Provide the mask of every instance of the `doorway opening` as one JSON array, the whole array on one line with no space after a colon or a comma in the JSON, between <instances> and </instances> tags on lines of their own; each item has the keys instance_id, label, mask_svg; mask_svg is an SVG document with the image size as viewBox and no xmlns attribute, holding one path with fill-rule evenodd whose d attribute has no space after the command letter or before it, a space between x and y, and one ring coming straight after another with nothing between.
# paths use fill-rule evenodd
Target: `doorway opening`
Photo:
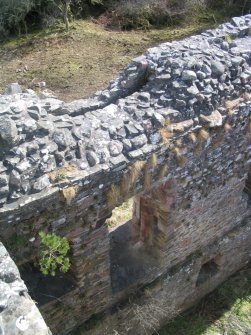
<instances>
[{"instance_id":1,"label":"doorway opening","mask_svg":"<svg viewBox=\"0 0 251 335\"><path fill-rule=\"evenodd\" d=\"M112 215L106 222L110 233L110 250L111 272L111 280L113 294L121 291L134 284L137 284L148 278L150 274L159 265L154 246L154 235L157 230L157 218L155 214L155 206L154 202L150 197L146 197L141 194L132 198L113 210Z\"/></svg>"}]
</instances>

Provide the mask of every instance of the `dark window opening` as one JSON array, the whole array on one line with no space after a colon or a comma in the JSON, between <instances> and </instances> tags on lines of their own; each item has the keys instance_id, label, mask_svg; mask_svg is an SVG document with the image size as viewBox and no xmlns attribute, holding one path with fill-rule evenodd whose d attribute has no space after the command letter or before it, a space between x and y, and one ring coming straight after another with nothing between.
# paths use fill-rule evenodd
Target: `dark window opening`
<instances>
[{"instance_id":1,"label":"dark window opening","mask_svg":"<svg viewBox=\"0 0 251 335\"><path fill-rule=\"evenodd\" d=\"M75 286L73 281L68 274L58 273L53 277L49 275L47 276L43 275L37 267L32 263L27 263L19 269L20 271L21 277L24 281L28 289L28 291L32 299L38 303L38 306L41 306L50 302L54 300L60 300L60 297L73 290Z\"/></svg>"},{"instance_id":2,"label":"dark window opening","mask_svg":"<svg viewBox=\"0 0 251 335\"><path fill-rule=\"evenodd\" d=\"M196 286L199 286L203 284L207 281L209 280L216 275L219 271L220 267L219 262L215 259L213 259L207 262L208 263L203 264L201 268L197 279Z\"/></svg>"}]
</instances>

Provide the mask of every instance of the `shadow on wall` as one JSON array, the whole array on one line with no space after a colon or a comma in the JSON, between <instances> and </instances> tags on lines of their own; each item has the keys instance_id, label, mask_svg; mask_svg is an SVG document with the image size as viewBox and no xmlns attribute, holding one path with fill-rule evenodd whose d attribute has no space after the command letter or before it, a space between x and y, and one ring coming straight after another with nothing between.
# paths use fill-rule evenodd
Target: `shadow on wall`
<instances>
[{"instance_id":1,"label":"shadow on wall","mask_svg":"<svg viewBox=\"0 0 251 335\"><path fill-rule=\"evenodd\" d=\"M131 226L132 222L130 220L124 224L120 226L116 229L110 234L110 245L111 275L112 292L116 293L123 290L129 286L137 282L141 279L146 278L154 269L156 270L158 262L152 250L140 243L133 243L131 233Z\"/></svg>"},{"instance_id":2,"label":"shadow on wall","mask_svg":"<svg viewBox=\"0 0 251 335\"><path fill-rule=\"evenodd\" d=\"M59 300L60 302L60 297L73 290L75 287L72 281L67 274L57 273L55 277L49 276L51 275L46 276L41 273L40 270L31 263L28 263L23 266L20 269L21 278L24 280L27 287L30 295L33 300L35 300L39 307L50 302L54 300Z\"/></svg>"}]
</instances>

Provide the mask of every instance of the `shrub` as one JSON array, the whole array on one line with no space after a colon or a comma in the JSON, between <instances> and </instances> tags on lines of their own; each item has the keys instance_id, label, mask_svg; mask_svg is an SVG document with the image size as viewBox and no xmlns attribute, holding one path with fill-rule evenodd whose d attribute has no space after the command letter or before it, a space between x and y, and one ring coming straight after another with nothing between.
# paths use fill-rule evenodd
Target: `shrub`
<instances>
[{"instance_id":1,"label":"shrub","mask_svg":"<svg viewBox=\"0 0 251 335\"><path fill-rule=\"evenodd\" d=\"M40 270L44 275L48 275L55 276L57 269L61 272L65 273L69 270L70 266L70 261L67 255L69 251L69 244L68 240L64 237L63 238L54 234L45 234L44 232L40 232L39 235L41 239L40 250L39 258L38 263Z\"/></svg>"},{"instance_id":2,"label":"shrub","mask_svg":"<svg viewBox=\"0 0 251 335\"><path fill-rule=\"evenodd\" d=\"M23 29L26 30L26 26L25 19L26 16L31 10L34 6L35 5L34 0L0 0L0 35L6 36L9 32L14 30L20 32L22 27L21 27L23 24Z\"/></svg>"},{"instance_id":3,"label":"shrub","mask_svg":"<svg viewBox=\"0 0 251 335\"><path fill-rule=\"evenodd\" d=\"M56 19L63 19L67 28L69 17L83 17L90 7L92 5L101 5L103 0L0 0L0 36L5 37L12 33L26 33L30 26L37 26L37 21L43 26L48 26L54 23Z\"/></svg>"},{"instance_id":4,"label":"shrub","mask_svg":"<svg viewBox=\"0 0 251 335\"><path fill-rule=\"evenodd\" d=\"M151 25L167 25L171 23L175 16L179 11L181 7L179 2L175 0L120 0L116 2L112 1L108 2L108 8L111 10L112 16L111 26L114 20L120 23L121 28L127 29L138 28L145 29L149 29ZM172 6L175 1L176 6Z\"/></svg>"},{"instance_id":5,"label":"shrub","mask_svg":"<svg viewBox=\"0 0 251 335\"><path fill-rule=\"evenodd\" d=\"M45 18L47 15L47 21L50 16L54 18L62 18L66 26L67 31L69 28L69 18L73 16L74 17L81 17L85 16L85 12L88 11L88 7L91 5L101 5L103 1L104 0L39 0L37 1L41 3L40 6L40 12L42 8L43 10L43 14Z\"/></svg>"},{"instance_id":6,"label":"shrub","mask_svg":"<svg viewBox=\"0 0 251 335\"><path fill-rule=\"evenodd\" d=\"M222 16L227 11L230 16L238 15L244 13L250 12L251 8L251 0L169 0L109 0L104 2L107 9L108 26L119 26L123 29L133 29L137 28L144 29L148 29L151 25L158 26L170 26L182 22L207 20L211 22L216 21L215 17Z\"/></svg>"},{"instance_id":7,"label":"shrub","mask_svg":"<svg viewBox=\"0 0 251 335\"><path fill-rule=\"evenodd\" d=\"M40 25L44 26L48 26L54 23L58 19L63 19L67 28L69 18L81 18L90 13L96 14L106 9L105 20L108 26L115 26L124 29L136 28L149 29L151 25L158 26L166 26L186 21L205 19L212 19L215 13L219 14L227 11L228 15L232 16L247 13L251 11L251 0L152 0L0 0L0 36L5 38L10 32L19 33L25 33L29 28Z\"/></svg>"}]
</instances>

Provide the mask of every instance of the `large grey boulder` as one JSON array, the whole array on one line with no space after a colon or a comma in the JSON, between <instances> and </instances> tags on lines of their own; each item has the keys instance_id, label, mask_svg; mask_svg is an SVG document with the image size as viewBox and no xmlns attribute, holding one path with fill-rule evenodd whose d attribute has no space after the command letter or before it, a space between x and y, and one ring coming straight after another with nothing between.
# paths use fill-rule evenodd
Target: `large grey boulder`
<instances>
[{"instance_id":1,"label":"large grey boulder","mask_svg":"<svg viewBox=\"0 0 251 335\"><path fill-rule=\"evenodd\" d=\"M46 187L50 186L50 182L49 178L47 174L46 174L42 176L37 179L33 186L34 193L35 192L39 192L46 188Z\"/></svg>"},{"instance_id":2,"label":"large grey boulder","mask_svg":"<svg viewBox=\"0 0 251 335\"><path fill-rule=\"evenodd\" d=\"M76 146L76 143L73 138L70 131L67 129L62 129L54 132L53 137L54 142L60 147L58 148L64 149L68 147L72 147Z\"/></svg>"},{"instance_id":3,"label":"large grey boulder","mask_svg":"<svg viewBox=\"0 0 251 335\"><path fill-rule=\"evenodd\" d=\"M11 147L14 146L18 139L18 133L16 125L14 121L8 117L4 116L3 116L1 117L0 118L0 145L3 146L7 145Z\"/></svg>"},{"instance_id":4,"label":"large grey boulder","mask_svg":"<svg viewBox=\"0 0 251 335\"><path fill-rule=\"evenodd\" d=\"M95 152L91 151L87 151L86 154L86 158L90 166L92 167L98 164L99 163L99 159L97 155L96 156Z\"/></svg>"},{"instance_id":5,"label":"large grey boulder","mask_svg":"<svg viewBox=\"0 0 251 335\"><path fill-rule=\"evenodd\" d=\"M22 93L22 89L20 85L17 83L13 83L9 85L6 89L5 94L8 95L18 94Z\"/></svg>"},{"instance_id":6,"label":"large grey boulder","mask_svg":"<svg viewBox=\"0 0 251 335\"><path fill-rule=\"evenodd\" d=\"M184 70L182 73L182 79L186 81L193 81L197 79L197 76L195 72L190 70Z\"/></svg>"},{"instance_id":7,"label":"large grey boulder","mask_svg":"<svg viewBox=\"0 0 251 335\"><path fill-rule=\"evenodd\" d=\"M111 141L109 144L109 149L111 156L117 156L122 152L123 148L123 144L121 142L117 141Z\"/></svg>"},{"instance_id":8,"label":"large grey boulder","mask_svg":"<svg viewBox=\"0 0 251 335\"><path fill-rule=\"evenodd\" d=\"M221 62L217 61L213 61L212 60L211 65L212 74L216 76L221 76L225 71L225 67Z\"/></svg>"}]
</instances>

